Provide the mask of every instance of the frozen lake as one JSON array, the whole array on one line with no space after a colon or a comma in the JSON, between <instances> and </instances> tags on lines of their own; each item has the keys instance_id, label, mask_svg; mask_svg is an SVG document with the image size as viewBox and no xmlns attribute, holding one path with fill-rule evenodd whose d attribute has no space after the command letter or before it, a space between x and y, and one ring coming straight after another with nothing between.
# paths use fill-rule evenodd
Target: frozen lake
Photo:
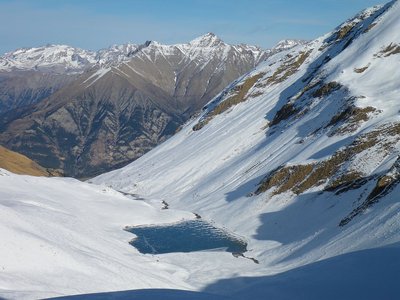
<instances>
[{"instance_id":1,"label":"frozen lake","mask_svg":"<svg viewBox=\"0 0 400 300\"><path fill-rule=\"evenodd\" d=\"M191 220L169 225L157 226L138 226L125 229L135 234L137 238L129 242L142 253L149 254L159 254L175 252L189 252L206 250L223 251L234 253L242 253L246 252L247 243L246 242L223 229L218 228L202 220Z\"/></svg>"}]
</instances>

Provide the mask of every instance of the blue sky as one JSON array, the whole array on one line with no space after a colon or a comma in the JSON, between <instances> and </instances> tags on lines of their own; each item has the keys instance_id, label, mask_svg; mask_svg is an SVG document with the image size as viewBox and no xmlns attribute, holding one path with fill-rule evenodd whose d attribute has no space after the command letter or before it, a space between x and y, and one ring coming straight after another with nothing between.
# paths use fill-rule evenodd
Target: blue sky
<instances>
[{"instance_id":1,"label":"blue sky","mask_svg":"<svg viewBox=\"0 0 400 300\"><path fill-rule=\"evenodd\" d=\"M142 43L147 40L155 40L166 44L185 42L205 33L213 32L227 42L255 44L267 48L286 38L312 39L329 31L345 20L364 8L384 2L386 0L0 0L0 54L21 47L31 47L49 44L66 44L87 49L95 50L117 44L129 42Z\"/></svg>"}]
</instances>

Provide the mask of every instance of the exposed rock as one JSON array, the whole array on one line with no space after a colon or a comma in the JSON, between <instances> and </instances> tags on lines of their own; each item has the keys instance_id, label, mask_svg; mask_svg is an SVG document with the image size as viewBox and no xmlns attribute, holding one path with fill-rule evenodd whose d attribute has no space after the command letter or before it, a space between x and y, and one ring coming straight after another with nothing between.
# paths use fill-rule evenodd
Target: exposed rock
<instances>
[{"instance_id":1,"label":"exposed rock","mask_svg":"<svg viewBox=\"0 0 400 300\"><path fill-rule=\"evenodd\" d=\"M286 104L278 111L273 119L270 124L271 126L276 125L283 121L288 119L292 116L299 112L299 109L295 108L295 107L293 103L290 102Z\"/></svg>"},{"instance_id":2,"label":"exposed rock","mask_svg":"<svg viewBox=\"0 0 400 300\"><path fill-rule=\"evenodd\" d=\"M208 102L229 83L254 67L268 56L268 52L253 46L242 45L230 46L211 33L184 44L167 46L154 42L149 42L142 46L114 48L97 54L93 62L88 59L88 65L94 64L94 69L72 75L74 80L66 79L58 85L56 80L53 88L36 99L32 97L1 120L2 130L0 137L0 143L12 149L23 153L47 168L63 169L68 176L89 177L124 165L139 157L175 133L179 126ZM250 87L245 86L231 102L235 102L244 97ZM55 78L54 71L49 78ZM58 57L54 62L58 64Z\"/></svg>"},{"instance_id":3,"label":"exposed rock","mask_svg":"<svg viewBox=\"0 0 400 300\"><path fill-rule=\"evenodd\" d=\"M371 114L378 111L373 107L368 107L362 108L356 107L352 105L349 105L342 111L334 116L326 127L335 126L339 126L331 132L330 135L351 133L358 129L361 122L365 122L369 120Z\"/></svg>"},{"instance_id":4,"label":"exposed rock","mask_svg":"<svg viewBox=\"0 0 400 300\"><path fill-rule=\"evenodd\" d=\"M377 179L375 187L373 189L362 204L355 209L345 218L341 220L339 226L344 226L350 222L354 218L376 203L382 198L391 192L400 182L400 156L393 165L391 169L385 174L382 175Z\"/></svg>"},{"instance_id":5,"label":"exposed rock","mask_svg":"<svg viewBox=\"0 0 400 300\"><path fill-rule=\"evenodd\" d=\"M335 152L330 158L316 163L296 165L283 166L273 171L269 174L260 182L255 194L259 194L274 188L273 195L275 195L290 191L296 194L300 194L313 187L324 186L325 191L333 191L350 185L359 184L365 179L363 174L355 170L351 169L351 161L358 155L363 155L363 152L375 147L382 153L388 154L397 143L397 139L389 140L384 139L387 136L400 136L400 122L393 125L377 129L361 136L348 146Z\"/></svg>"},{"instance_id":6,"label":"exposed rock","mask_svg":"<svg viewBox=\"0 0 400 300\"><path fill-rule=\"evenodd\" d=\"M366 67L359 68L355 68L354 71L356 73L362 73L367 70L369 66L364 66Z\"/></svg>"},{"instance_id":7,"label":"exposed rock","mask_svg":"<svg viewBox=\"0 0 400 300\"><path fill-rule=\"evenodd\" d=\"M296 57L291 57L289 56L287 61L278 68L272 76L268 78L266 84L277 84L282 82L295 73L305 61L308 57L310 55L311 51L307 51L309 52L302 52Z\"/></svg>"},{"instance_id":8,"label":"exposed rock","mask_svg":"<svg viewBox=\"0 0 400 300\"><path fill-rule=\"evenodd\" d=\"M375 54L375 58L376 57L382 58L380 57L386 57L397 54L400 54L400 45L399 45L395 43L392 43L386 47L379 52L380 53Z\"/></svg>"},{"instance_id":9,"label":"exposed rock","mask_svg":"<svg viewBox=\"0 0 400 300\"><path fill-rule=\"evenodd\" d=\"M313 93L313 97L322 97L326 96L339 89L343 86L342 85L336 82L330 82L328 83L323 85Z\"/></svg>"},{"instance_id":10,"label":"exposed rock","mask_svg":"<svg viewBox=\"0 0 400 300\"><path fill-rule=\"evenodd\" d=\"M248 78L242 83L236 86L232 89L231 94L227 96L228 98L219 103L216 107L211 110L209 114L208 114L193 127L194 132L202 128L214 117L226 111L232 107L238 104L247 100L247 95L250 89L255 85L257 81L265 75L264 73L260 73L256 75Z\"/></svg>"}]
</instances>

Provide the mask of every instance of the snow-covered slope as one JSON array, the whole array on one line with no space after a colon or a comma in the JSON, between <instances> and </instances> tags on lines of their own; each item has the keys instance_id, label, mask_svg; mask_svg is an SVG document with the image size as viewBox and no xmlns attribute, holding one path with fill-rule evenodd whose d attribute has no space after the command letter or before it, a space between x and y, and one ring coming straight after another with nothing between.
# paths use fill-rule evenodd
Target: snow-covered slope
<instances>
[{"instance_id":1,"label":"snow-covered slope","mask_svg":"<svg viewBox=\"0 0 400 300\"><path fill-rule=\"evenodd\" d=\"M138 46L133 44L117 45L95 52L86 51L66 46L49 46L32 49L21 49L0 58L0 83L0 143L15 151L23 153L38 163L48 168L61 169L67 176L90 177L125 165L137 158L170 136L192 115L196 113L228 84L254 67L269 56L268 52L254 46L242 45L235 46L225 43L213 34L209 33L184 44L165 45L155 42L147 42Z\"/></svg>"},{"instance_id":2,"label":"snow-covered slope","mask_svg":"<svg viewBox=\"0 0 400 300\"><path fill-rule=\"evenodd\" d=\"M203 293L212 293L216 298L241 299L397 299L399 294L400 258L400 158L400 104L398 100L400 73L400 1L393 1L384 6L369 9L317 40L274 55L255 69L234 82L205 107L199 116L189 121L179 133L127 167L99 176L91 181L103 187L66 179L47 179L13 175L3 171L0 177L1 251L0 296L29 299L53 295L99 293L81 296L77 299L197 299L211 297ZM249 244L245 255L255 260L223 252L172 253L160 255L143 255L127 244L132 235L121 230L126 225L164 223L194 217L193 212L243 237ZM127 198L114 190L140 196L143 200ZM160 203L169 203L169 210L160 210Z\"/></svg>"},{"instance_id":3,"label":"snow-covered slope","mask_svg":"<svg viewBox=\"0 0 400 300\"><path fill-rule=\"evenodd\" d=\"M369 260L364 257L365 249L375 249L377 253L392 244L397 250L400 240L400 204L398 200L400 189L400 104L399 100L400 62L400 1L393 1L384 6L368 9L341 25L330 33L314 41L274 55L250 73L237 80L205 107L199 117L190 121L178 134L127 167L100 176L92 182L106 184L123 191L138 194L148 199L165 199L172 207L195 212L246 237L249 243L249 254L259 260L260 264L238 268L234 265L221 262L211 268L206 262L194 270L189 282L197 286L205 285L204 270L213 273L207 278L224 276L229 286L217 283L205 290L233 296L236 292L254 299L267 294L279 299L321 299L321 291L312 291L312 285L300 295L287 283L271 292L271 281L308 276L309 280L317 280L335 264L349 260L364 264ZM363 295L372 299L377 295L373 290L374 276L362 274L352 268L341 278L337 278L337 288L350 291L338 298L351 298L359 286L359 277L367 281ZM392 277L400 275L398 262L391 268L387 260L382 259L380 267L376 265L370 267L383 276L387 282L393 283ZM387 298L393 298L400 290L395 284L389 284ZM244 276L248 279L230 280L231 276ZM379 288L384 289L383 280L379 280ZM328 263L315 264L322 260Z\"/></svg>"},{"instance_id":4,"label":"snow-covered slope","mask_svg":"<svg viewBox=\"0 0 400 300\"><path fill-rule=\"evenodd\" d=\"M15 175L0 168L0 234L1 238L0 249L0 295L7 298L20 299L24 298L35 299L58 295L65 295L93 292L104 290L108 291L157 287L186 289L190 286L178 278L171 278L171 273L182 272L178 268L139 254L128 243L134 235L122 229L127 225L160 222L172 222L185 218L194 218L191 213L168 210L161 211L141 201L136 201L108 188L102 188L70 179L35 177Z\"/></svg>"}]
</instances>

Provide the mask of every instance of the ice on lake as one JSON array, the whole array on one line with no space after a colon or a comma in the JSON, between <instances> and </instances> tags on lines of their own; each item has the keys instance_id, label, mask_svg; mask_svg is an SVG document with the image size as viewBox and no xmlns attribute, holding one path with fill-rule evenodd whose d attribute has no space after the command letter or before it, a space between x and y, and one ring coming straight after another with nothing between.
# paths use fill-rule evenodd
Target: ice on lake
<instances>
[{"instance_id":1,"label":"ice on lake","mask_svg":"<svg viewBox=\"0 0 400 300\"><path fill-rule=\"evenodd\" d=\"M246 252L247 243L246 242L223 229L218 228L209 223L202 220L190 220L173 224L156 226L140 226L130 227L125 230L133 233L138 237L129 242L140 252L146 254L161 254L175 252L190 252L208 250L221 251L225 251L233 253L241 253Z\"/></svg>"}]
</instances>

